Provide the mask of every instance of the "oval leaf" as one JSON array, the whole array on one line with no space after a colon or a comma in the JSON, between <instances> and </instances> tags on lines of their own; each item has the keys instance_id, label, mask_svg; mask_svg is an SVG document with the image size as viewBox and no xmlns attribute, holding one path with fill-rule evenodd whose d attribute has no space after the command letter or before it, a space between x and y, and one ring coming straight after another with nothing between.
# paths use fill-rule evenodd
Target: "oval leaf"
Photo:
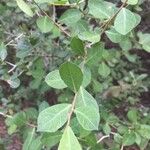
<instances>
[{"instance_id":1,"label":"oval leaf","mask_svg":"<svg viewBox=\"0 0 150 150\"><path fill-rule=\"evenodd\" d=\"M116 17L115 21L114 22L114 26L115 30L121 34L125 35L131 31L136 25L137 27L137 19L136 15L129 10L125 8L123 8L118 14Z\"/></svg>"},{"instance_id":2,"label":"oval leaf","mask_svg":"<svg viewBox=\"0 0 150 150\"><path fill-rule=\"evenodd\" d=\"M29 5L27 4L22 0L16 0L18 6L22 11L28 15L28 16L33 17L33 13Z\"/></svg>"},{"instance_id":3,"label":"oval leaf","mask_svg":"<svg viewBox=\"0 0 150 150\"><path fill-rule=\"evenodd\" d=\"M60 141L60 143L58 149L59 150L82 150L82 149L79 142L78 141L73 132L71 128L68 126L65 130Z\"/></svg>"},{"instance_id":4,"label":"oval leaf","mask_svg":"<svg viewBox=\"0 0 150 150\"><path fill-rule=\"evenodd\" d=\"M55 105L51 107L47 108L40 113L38 117L38 125L37 130L43 132L54 132L58 130L58 129L64 125L67 120L67 115L70 109L71 105L69 104L59 104Z\"/></svg>"},{"instance_id":5,"label":"oval leaf","mask_svg":"<svg viewBox=\"0 0 150 150\"><path fill-rule=\"evenodd\" d=\"M58 89L62 89L67 87L67 86L61 78L59 72L59 70L55 70L51 72L46 76L45 81L48 85L54 88Z\"/></svg>"},{"instance_id":6,"label":"oval leaf","mask_svg":"<svg viewBox=\"0 0 150 150\"><path fill-rule=\"evenodd\" d=\"M54 25L52 21L46 16L38 18L36 22L38 27L41 31L41 32L45 33L49 32L53 29Z\"/></svg>"},{"instance_id":7,"label":"oval leaf","mask_svg":"<svg viewBox=\"0 0 150 150\"><path fill-rule=\"evenodd\" d=\"M99 123L100 119L99 111L95 108L90 106L82 106L80 107L79 107L75 109L75 113L77 117L77 119L81 125L85 130L90 130L88 131L94 130L98 130Z\"/></svg>"},{"instance_id":8,"label":"oval leaf","mask_svg":"<svg viewBox=\"0 0 150 150\"><path fill-rule=\"evenodd\" d=\"M76 65L72 63L68 62L65 63L60 66L59 72L61 77L67 86L71 89L76 92L78 91L82 83L83 79L83 75L81 69Z\"/></svg>"}]
</instances>

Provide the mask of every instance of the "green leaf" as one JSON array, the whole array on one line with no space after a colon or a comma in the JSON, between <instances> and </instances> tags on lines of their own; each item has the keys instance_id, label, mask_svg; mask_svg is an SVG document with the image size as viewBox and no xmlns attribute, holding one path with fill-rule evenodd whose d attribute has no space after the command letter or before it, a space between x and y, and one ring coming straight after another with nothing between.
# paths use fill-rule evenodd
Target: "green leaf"
<instances>
[{"instance_id":1,"label":"green leaf","mask_svg":"<svg viewBox=\"0 0 150 150\"><path fill-rule=\"evenodd\" d=\"M129 146L134 144L136 139L135 133L131 131L132 132L128 132L123 135L123 139L122 139L124 147L125 146Z\"/></svg>"},{"instance_id":2,"label":"green leaf","mask_svg":"<svg viewBox=\"0 0 150 150\"><path fill-rule=\"evenodd\" d=\"M107 123L103 126L103 130L106 135L109 135L111 131L111 129L108 123Z\"/></svg>"},{"instance_id":3,"label":"green leaf","mask_svg":"<svg viewBox=\"0 0 150 150\"><path fill-rule=\"evenodd\" d=\"M44 3L55 4L66 4L64 3L68 2L68 0L34 0L35 2L40 4Z\"/></svg>"},{"instance_id":4,"label":"green leaf","mask_svg":"<svg viewBox=\"0 0 150 150\"><path fill-rule=\"evenodd\" d=\"M58 129L64 125L67 120L68 113L71 107L71 105L69 104L58 104L53 106L52 106L48 108L47 108L41 112L40 113L38 117L38 125L37 130L41 132L54 132L58 130Z\"/></svg>"},{"instance_id":5,"label":"green leaf","mask_svg":"<svg viewBox=\"0 0 150 150\"><path fill-rule=\"evenodd\" d=\"M82 83L83 79L83 75L81 69L76 65L70 62L67 62L63 64L60 66L59 72L61 77L67 86L72 90L76 92L78 91Z\"/></svg>"},{"instance_id":6,"label":"green leaf","mask_svg":"<svg viewBox=\"0 0 150 150\"><path fill-rule=\"evenodd\" d=\"M85 87L89 85L91 81L91 70L87 67L84 66L83 69L81 66L81 69L83 73L83 79L82 86Z\"/></svg>"},{"instance_id":7,"label":"green leaf","mask_svg":"<svg viewBox=\"0 0 150 150\"><path fill-rule=\"evenodd\" d=\"M60 143L58 149L59 150L82 150L81 146L74 134L71 128L68 126L65 130L60 141Z\"/></svg>"},{"instance_id":8,"label":"green leaf","mask_svg":"<svg viewBox=\"0 0 150 150\"><path fill-rule=\"evenodd\" d=\"M87 31L83 32L80 32L78 35L79 39L83 40L84 41L92 42L93 44L99 42L100 40L100 34L92 31Z\"/></svg>"},{"instance_id":9,"label":"green leaf","mask_svg":"<svg viewBox=\"0 0 150 150\"><path fill-rule=\"evenodd\" d=\"M59 20L60 22L65 24L69 26L72 26L80 20L82 15L80 11L76 9L69 9L63 13Z\"/></svg>"},{"instance_id":10,"label":"green leaf","mask_svg":"<svg viewBox=\"0 0 150 150\"><path fill-rule=\"evenodd\" d=\"M42 145L47 145L45 146L49 148L49 149L56 145L58 142L59 144L60 138L61 140L62 135L61 131L56 131L58 132L50 133L45 133L42 135L41 142L44 144Z\"/></svg>"},{"instance_id":11,"label":"green leaf","mask_svg":"<svg viewBox=\"0 0 150 150\"><path fill-rule=\"evenodd\" d=\"M42 142L41 141L41 137L36 137L38 138L33 139L30 145L28 150L41 150L43 146Z\"/></svg>"},{"instance_id":12,"label":"green leaf","mask_svg":"<svg viewBox=\"0 0 150 150\"><path fill-rule=\"evenodd\" d=\"M80 87L80 89L77 94L76 101L76 108L83 106L86 106L84 107L88 106L92 107L98 110L96 111L99 111L99 109L98 105L96 101L91 94L86 91L83 87Z\"/></svg>"},{"instance_id":13,"label":"green leaf","mask_svg":"<svg viewBox=\"0 0 150 150\"><path fill-rule=\"evenodd\" d=\"M111 72L109 67L103 62L102 62L99 67L98 72L101 76L105 78L108 77L108 76L110 73Z\"/></svg>"},{"instance_id":14,"label":"green leaf","mask_svg":"<svg viewBox=\"0 0 150 150\"><path fill-rule=\"evenodd\" d=\"M112 4L112 3L101 1L103 0L89 0L89 4L88 5L89 9L89 13L95 17L95 18L102 19L108 19L114 14L115 10L115 5Z\"/></svg>"},{"instance_id":15,"label":"green leaf","mask_svg":"<svg viewBox=\"0 0 150 150\"><path fill-rule=\"evenodd\" d=\"M49 32L53 29L54 25L54 23L46 16L42 17L39 17L36 22L38 27L41 31L41 32L45 33Z\"/></svg>"},{"instance_id":16,"label":"green leaf","mask_svg":"<svg viewBox=\"0 0 150 150\"><path fill-rule=\"evenodd\" d=\"M116 31L114 28L110 28L112 29L108 30L105 32L107 36L112 42L117 43L121 42L124 38L124 36Z\"/></svg>"},{"instance_id":17,"label":"green leaf","mask_svg":"<svg viewBox=\"0 0 150 150\"><path fill-rule=\"evenodd\" d=\"M26 14L31 17L33 17L33 13L29 5L27 4L22 0L16 0L18 7Z\"/></svg>"},{"instance_id":18,"label":"green leaf","mask_svg":"<svg viewBox=\"0 0 150 150\"><path fill-rule=\"evenodd\" d=\"M102 55L104 50L103 44L99 43L97 43L93 45L92 46L89 50L88 48L88 52L87 57L86 64L93 67L93 65L97 65L100 60L102 59Z\"/></svg>"},{"instance_id":19,"label":"green leaf","mask_svg":"<svg viewBox=\"0 0 150 150\"><path fill-rule=\"evenodd\" d=\"M137 16L129 10L125 8L123 8L118 14L115 19L114 24L114 26L115 30L121 34L125 35L131 31L131 30L137 26Z\"/></svg>"},{"instance_id":20,"label":"green leaf","mask_svg":"<svg viewBox=\"0 0 150 150\"><path fill-rule=\"evenodd\" d=\"M142 124L144 125L140 125L140 130L139 128L137 132L143 137L147 139L150 139L150 125L148 125Z\"/></svg>"},{"instance_id":21,"label":"green leaf","mask_svg":"<svg viewBox=\"0 0 150 150\"><path fill-rule=\"evenodd\" d=\"M28 135L23 145L23 148L21 149L26 150L31 150L29 149L31 142L32 144L33 139L35 135L35 128L33 128L28 134Z\"/></svg>"},{"instance_id":22,"label":"green leaf","mask_svg":"<svg viewBox=\"0 0 150 150\"><path fill-rule=\"evenodd\" d=\"M138 34L139 38L139 42L142 46L142 47L145 51L150 52L150 34L146 33L144 34L140 32Z\"/></svg>"},{"instance_id":23,"label":"green leaf","mask_svg":"<svg viewBox=\"0 0 150 150\"><path fill-rule=\"evenodd\" d=\"M139 0L128 0L127 3L127 4L132 5L136 5L137 4ZM125 2L125 0L120 0L123 2Z\"/></svg>"},{"instance_id":24,"label":"green leaf","mask_svg":"<svg viewBox=\"0 0 150 150\"><path fill-rule=\"evenodd\" d=\"M137 121L137 110L135 109L131 110L127 113L127 115L128 118L131 122L136 123Z\"/></svg>"},{"instance_id":25,"label":"green leaf","mask_svg":"<svg viewBox=\"0 0 150 150\"><path fill-rule=\"evenodd\" d=\"M0 49L0 58L3 62L7 56L7 52L6 47L3 42L2 44L1 42Z\"/></svg>"},{"instance_id":26,"label":"green leaf","mask_svg":"<svg viewBox=\"0 0 150 150\"><path fill-rule=\"evenodd\" d=\"M100 122L100 118L99 111L98 112L97 108L92 107L88 105L89 106L81 106L75 109L75 112L77 119L82 127L86 130L90 130L88 131L94 130L98 130L99 122Z\"/></svg>"},{"instance_id":27,"label":"green leaf","mask_svg":"<svg viewBox=\"0 0 150 150\"><path fill-rule=\"evenodd\" d=\"M55 70L51 72L46 76L45 81L49 86L57 89L62 89L67 87L67 86L61 78L60 75L59 70Z\"/></svg>"},{"instance_id":28,"label":"green leaf","mask_svg":"<svg viewBox=\"0 0 150 150\"><path fill-rule=\"evenodd\" d=\"M76 37L74 37L71 41L70 45L72 50L77 54L82 55L84 54L84 46L82 41Z\"/></svg>"}]
</instances>

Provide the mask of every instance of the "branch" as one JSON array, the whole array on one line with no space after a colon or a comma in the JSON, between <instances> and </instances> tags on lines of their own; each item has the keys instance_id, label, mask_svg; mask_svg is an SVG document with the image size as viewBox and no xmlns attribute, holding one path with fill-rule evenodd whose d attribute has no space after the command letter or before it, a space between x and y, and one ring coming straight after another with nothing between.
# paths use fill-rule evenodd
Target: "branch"
<instances>
[{"instance_id":1,"label":"branch","mask_svg":"<svg viewBox=\"0 0 150 150\"><path fill-rule=\"evenodd\" d=\"M103 140L111 136L109 135L104 135L106 136L102 136L97 142L97 144L101 142Z\"/></svg>"},{"instance_id":2,"label":"branch","mask_svg":"<svg viewBox=\"0 0 150 150\"><path fill-rule=\"evenodd\" d=\"M37 3L33 0L34 4L38 7L40 11L44 13L49 19L51 21L60 29L60 31L69 37L71 37L71 35L66 31L65 31L63 27L53 20L53 18L52 18L42 9L41 8Z\"/></svg>"}]
</instances>

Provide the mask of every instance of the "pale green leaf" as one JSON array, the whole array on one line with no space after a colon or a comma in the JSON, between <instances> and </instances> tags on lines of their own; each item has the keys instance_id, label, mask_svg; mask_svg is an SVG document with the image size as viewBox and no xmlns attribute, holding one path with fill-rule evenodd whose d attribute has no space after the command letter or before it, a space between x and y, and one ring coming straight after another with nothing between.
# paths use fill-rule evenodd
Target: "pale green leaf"
<instances>
[{"instance_id":1,"label":"pale green leaf","mask_svg":"<svg viewBox=\"0 0 150 150\"><path fill-rule=\"evenodd\" d=\"M83 32L80 32L78 35L79 39L80 39L84 41L93 42L91 43L96 43L100 41L100 34L92 31L87 31Z\"/></svg>"},{"instance_id":2,"label":"pale green leaf","mask_svg":"<svg viewBox=\"0 0 150 150\"><path fill-rule=\"evenodd\" d=\"M128 111L127 116L130 121L134 123L138 122L137 121L137 110L135 109L131 109L133 110Z\"/></svg>"},{"instance_id":3,"label":"pale green leaf","mask_svg":"<svg viewBox=\"0 0 150 150\"><path fill-rule=\"evenodd\" d=\"M38 27L41 31L41 32L45 33L49 32L53 29L54 25L54 23L46 16L42 17L39 17L36 22Z\"/></svg>"},{"instance_id":4,"label":"pale green leaf","mask_svg":"<svg viewBox=\"0 0 150 150\"><path fill-rule=\"evenodd\" d=\"M138 133L143 137L147 139L150 139L150 125L148 125L142 124L144 125L140 125L140 129L138 129Z\"/></svg>"},{"instance_id":5,"label":"pale green leaf","mask_svg":"<svg viewBox=\"0 0 150 150\"><path fill-rule=\"evenodd\" d=\"M3 42L2 44L1 42L0 49L0 58L3 62L7 56L7 52L6 47Z\"/></svg>"},{"instance_id":6,"label":"pale green leaf","mask_svg":"<svg viewBox=\"0 0 150 150\"><path fill-rule=\"evenodd\" d=\"M137 26L137 16L129 10L125 8L123 8L118 14L115 19L114 24L114 26L115 30L121 34L125 35L131 31L131 30Z\"/></svg>"},{"instance_id":7,"label":"pale green leaf","mask_svg":"<svg viewBox=\"0 0 150 150\"><path fill-rule=\"evenodd\" d=\"M91 70L87 67L84 66L83 69L81 66L81 69L83 73L83 79L82 86L85 87L89 85L91 81Z\"/></svg>"},{"instance_id":8,"label":"pale green leaf","mask_svg":"<svg viewBox=\"0 0 150 150\"><path fill-rule=\"evenodd\" d=\"M33 12L28 4L26 3L22 0L16 0L18 7L26 14L31 17L33 17Z\"/></svg>"},{"instance_id":9,"label":"pale green leaf","mask_svg":"<svg viewBox=\"0 0 150 150\"><path fill-rule=\"evenodd\" d=\"M90 106L90 105L88 106L81 106L75 109L75 112L77 119L82 127L86 130L90 130L88 131L94 130L98 130L99 122L100 122L100 118L99 111L95 108Z\"/></svg>"},{"instance_id":10,"label":"pale green leaf","mask_svg":"<svg viewBox=\"0 0 150 150\"><path fill-rule=\"evenodd\" d=\"M111 72L109 67L103 62L102 62L99 67L98 72L102 77L106 78L110 73Z\"/></svg>"},{"instance_id":11,"label":"pale green leaf","mask_svg":"<svg viewBox=\"0 0 150 150\"><path fill-rule=\"evenodd\" d=\"M123 139L122 139L124 147L125 146L129 146L134 144L136 139L136 137L135 133L131 131L132 132L128 132L123 135Z\"/></svg>"},{"instance_id":12,"label":"pale green leaf","mask_svg":"<svg viewBox=\"0 0 150 150\"><path fill-rule=\"evenodd\" d=\"M82 83L83 79L83 75L81 69L76 65L70 62L67 62L63 64L60 66L59 72L61 77L67 86L71 89L76 92L78 91Z\"/></svg>"},{"instance_id":13,"label":"pale green leaf","mask_svg":"<svg viewBox=\"0 0 150 150\"><path fill-rule=\"evenodd\" d=\"M112 42L117 43L121 42L125 37L121 34L117 32L114 28L110 28L112 29L108 30L105 32L107 36Z\"/></svg>"},{"instance_id":14,"label":"pale green leaf","mask_svg":"<svg viewBox=\"0 0 150 150\"><path fill-rule=\"evenodd\" d=\"M29 150L30 145L32 142L34 138L35 134L35 128L33 128L28 134L28 135L23 145L23 148L21 149L25 150Z\"/></svg>"},{"instance_id":15,"label":"pale green leaf","mask_svg":"<svg viewBox=\"0 0 150 150\"><path fill-rule=\"evenodd\" d=\"M74 134L71 128L68 126L65 130L60 141L60 143L58 149L59 150L82 150L81 146Z\"/></svg>"},{"instance_id":16,"label":"pale green leaf","mask_svg":"<svg viewBox=\"0 0 150 150\"><path fill-rule=\"evenodd\" d=\"M95 17L96 18L103 19L107 19L109 18L114 14L115 10L115 5L111 3L103 1L104 0L89 0L89 4L88 5L89 9L89 13Z\"/></svg>"},{"instance_id":17,"label":"pale green leaf","mask_svg":"<svg viewBox=\"0 0 150 150\"><path fill-rule=\"evenodd\" d=\"M41 112L40 113L38 117L38 125L37 130L41 132L54 132L58 130L58 129L64 125L67 120L68 113L71 107L71 105L69 104L58 104L53 106L52 106L48 108L47 108Z\"/></svg>"},{"instance_id":18,"label":"pale green leaf","mask_svg":"<svg viewBox=\"0 0 150 150\"><path fill-rule=\"evenodd\" d=\"M88 106L93 107L98 110L99 110L98 105L96 101L93 96L89 93L82 87L80 87L80 89L77 94L76 101L76 108L83 106Z\"/></svg>"},{"instance_id":19,"label":"pale green leaf","mask_svg":"<svg viewBox=\"0 0 150 150\"><path fill-rule=\"evenodd\" d=\"M145 51L150 52L150 34L148 33L144 33L144 34L140 32L141 33L138 33L139 38L139 42L142 46L142 47Z\"/></svg>"},{"instance_id":20,"label":"pale green leaf","mask_svg":"<svg viewBox=\"0 0 150 150\"><path fill-rule=\"evenodd\" d=\"M63 13L59 20L60 22L65 24L69 26L72 26L80 20L82 15L80 11L76 9L69 9Z\"/></svg>"},{"instance_id":21,"label":"pale green leaf","mask_svg":"<svg viewBox=\"0 0 150 150\"><path fill-rule=\"evenodd\" d=\"M137 4L139 0L128 0L127 3L127 4L132 5L136 5ZM120 1L125 2L127 0L122 0Z\"/></svg>"},{"instance_id":22,"label":"pale green leaf","mask_svg":"<svg viewBox=\"0 0 150 150\"><path fill-rule=\"evenodd\" d=\"M67 87L67 86L61 78L60 75L59 70L55 70L51 72L46 76L45 81L48 85L54 88L58 89L62 89Z\"/></svg>"}]
</instances>

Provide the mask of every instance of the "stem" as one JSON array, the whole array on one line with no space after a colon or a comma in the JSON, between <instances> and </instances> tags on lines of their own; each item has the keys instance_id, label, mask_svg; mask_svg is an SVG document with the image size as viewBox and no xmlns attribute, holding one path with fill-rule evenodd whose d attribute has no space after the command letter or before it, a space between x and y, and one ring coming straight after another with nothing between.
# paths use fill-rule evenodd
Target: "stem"
<instances>
[{"instance_id":1,"label":"stem","mask_svg":"<svg viewBox=\"0 0 150 150\"><path fill-rule=\"evenodd\" d=\"M123 8L126 6L128 0L126 0L120 7L118 10L107 22L100 27L104 27L101 33L102 36L103 34L110 24L114 19L117 15L122 9Z\"/></svg>"},{"instance_id":2,"label":"stem","mask_svg":"<svg viewBox=\"0 0 150 150\"><path fill-rule=\"evenodd\" d=\"M74 96L71 109L68 115L68 119L66 127L68 127L70 124L71 118L74 111L76 101L77 93L75 93L75 96Z\"/></svg>"},{"instance_id":3,"label":"stem","mask_svg":"<svg viewBox=\"0 0 150 150\"><path fill-rule=\"evenodd\" d=\"M71 35L66 31L65 31L63 27L53 20L53 18L52 18L43 10L41 8L35 1L33 1L35 5L39 8L39 10L45 14L49 19L51 21L60 29L60 31L69 37L71 37Z\"/></svg>"}]
</instances>

